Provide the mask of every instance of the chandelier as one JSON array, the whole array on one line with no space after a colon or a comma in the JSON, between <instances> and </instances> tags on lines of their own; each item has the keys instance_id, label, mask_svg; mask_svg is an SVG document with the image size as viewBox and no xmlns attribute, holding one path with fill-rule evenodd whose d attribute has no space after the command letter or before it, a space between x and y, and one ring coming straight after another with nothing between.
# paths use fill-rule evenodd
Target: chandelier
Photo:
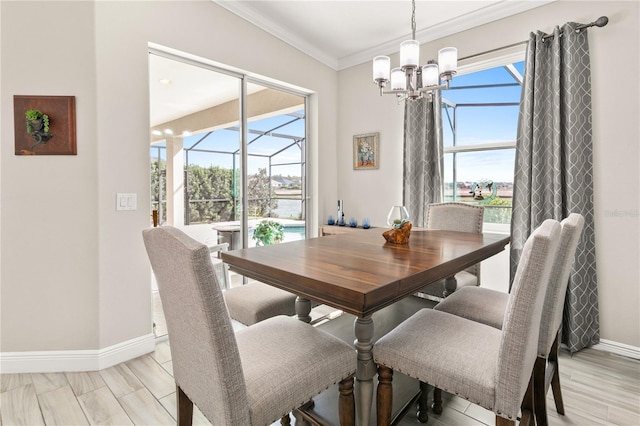
<instances>
[{"instance_id":1,"label":"chandelier","mask_svg":"<svg viewBox=\"0 0 640 426\"><path fill-rule=\"evenodd\" d=\"M412 31L412 39L402 42L400 46L400 67L390 69L390 58L386 56L376 56L373 60L373 78L380 91L380 95L387 94L394 94L400 98L418 99L427 94L431 99L431 94L437 90L448 89L450 81L457 70L457 49L453 47L447 47L439 50L438 63L430 61L425 66L419 67L419 43L416 39L415 0L412 0L412 15L411 19ZM390 81L390 91L383 90Z\"/></svg>"}]
</instances>

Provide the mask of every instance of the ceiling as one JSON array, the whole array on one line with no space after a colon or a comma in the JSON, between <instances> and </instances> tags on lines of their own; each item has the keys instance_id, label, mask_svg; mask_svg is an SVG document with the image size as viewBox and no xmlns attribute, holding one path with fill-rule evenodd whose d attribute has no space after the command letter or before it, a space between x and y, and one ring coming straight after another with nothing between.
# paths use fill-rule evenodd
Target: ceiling
<instances>
[{"instance_id":1,"label":"ceiling","mask_svg":"<svg viewBox=\"0 0 640 426\"><path fill-rule=\"evenodd\" d=\"M255 1L233 0L211 0L237 15L334 69L339 70L370 61L376 55L397 53L401 41L411 38L411 2L407 0L321 0L267 0ZM228 81L234 79L192 65L152 56L150 63L151 125L155 126L199 110L225 102L237 95L237 86ZM421 44L549 3L556 0L470 0L416 0L415 14L416 28L416 38Z\"/></svg>"}]
</instances>

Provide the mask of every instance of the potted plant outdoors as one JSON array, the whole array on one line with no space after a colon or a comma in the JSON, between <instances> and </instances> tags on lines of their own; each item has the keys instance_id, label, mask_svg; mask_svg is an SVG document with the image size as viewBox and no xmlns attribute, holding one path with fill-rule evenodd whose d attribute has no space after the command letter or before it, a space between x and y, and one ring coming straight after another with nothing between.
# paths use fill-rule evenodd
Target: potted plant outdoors
<instances>
[{"instance_id":1,"label":"potted plant outdoors","mask_svg":"<svg viewBox=\"0 0 640 426\"><path fill-rule=\"evenodd\" d=\"M48 115L43 113L39 110L32 109L25 111L27 132L31 134L35 131L42 131L48 134L49 130L50 121Z\"/></svg>"},{"instance_id":2,"label":"potted plant outdoors","mask_svg":"<svg viewBox=\"0 0 640 426\"><path fill-rule=\"evenodd\" d=\"M256 246L267 245L278 243L284 239L284 228L282 224L278 222L271 220L264 220L258 224L254 230L252 238L256 241Z\"/></svg>"}]
</instances>

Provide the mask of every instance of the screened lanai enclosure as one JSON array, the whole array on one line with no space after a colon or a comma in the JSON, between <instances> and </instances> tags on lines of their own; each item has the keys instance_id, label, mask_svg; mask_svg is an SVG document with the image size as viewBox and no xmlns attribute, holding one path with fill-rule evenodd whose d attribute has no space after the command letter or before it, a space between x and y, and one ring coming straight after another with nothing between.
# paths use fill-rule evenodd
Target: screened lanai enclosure
<instances>
[{"instance_id":1,"label":"screened lanai enclosure","mask_svg":"<svg viewBox=\"0 0 640 426\"><path fill-rule=\"evenodd\" d=\"M267 217L285 225L285 241L306 237L306 201L306 96L226 70L152 53L150 57L151 113L152 118L150 160L152 210L156 210L158 223L179 226L199 227L209 234L208 242L229 242L231 249L254 245L251 236L254 227Z\"/></svg>"},{"instance_id":2,"label":"screened lanai enclosure","mask_svg":"<svg viewBox=\"0 0 640 426\"><path fill-rule=\"evenodd\" d=\"M304 133L304 111L300 110L292 113L279 115L249 123L248 162L248 201L250 218L278 218L304 220L303 207ZM239 175L240 153L237 144L239 126L184 137L184 225L240 220L241 206L240 200L241 180ZM158 142L151 147L153 209L158 211L160 224L166 220L167 199L166 192L166 142Z\"/></svg>"}]
</instances>

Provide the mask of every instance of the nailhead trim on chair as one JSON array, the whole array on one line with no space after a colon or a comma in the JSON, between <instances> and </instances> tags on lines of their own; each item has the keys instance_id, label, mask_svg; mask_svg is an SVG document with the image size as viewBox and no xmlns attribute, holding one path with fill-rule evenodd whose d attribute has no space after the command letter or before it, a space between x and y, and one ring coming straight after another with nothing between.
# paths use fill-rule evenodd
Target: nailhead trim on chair
<instances>
[{"instance_id":1,"label":"nailhead trim on chair","mask_svg":"<svg viewBox=\"0 0 640 426\"><path fill-rule=\"evenodd\" d=\"M460 397L472 403L488 410L493 411L493 407L489 406L485 406L485 405L481 403L461 395L455 391L451 391L438 385L433 383L425 382L426 383L443 391ZM395 372L401 373L409 377L411 377L417 380L421 380L421 379L399 369L386 365L384 366L389 368Z\"/></svg>"}]
</instances>

